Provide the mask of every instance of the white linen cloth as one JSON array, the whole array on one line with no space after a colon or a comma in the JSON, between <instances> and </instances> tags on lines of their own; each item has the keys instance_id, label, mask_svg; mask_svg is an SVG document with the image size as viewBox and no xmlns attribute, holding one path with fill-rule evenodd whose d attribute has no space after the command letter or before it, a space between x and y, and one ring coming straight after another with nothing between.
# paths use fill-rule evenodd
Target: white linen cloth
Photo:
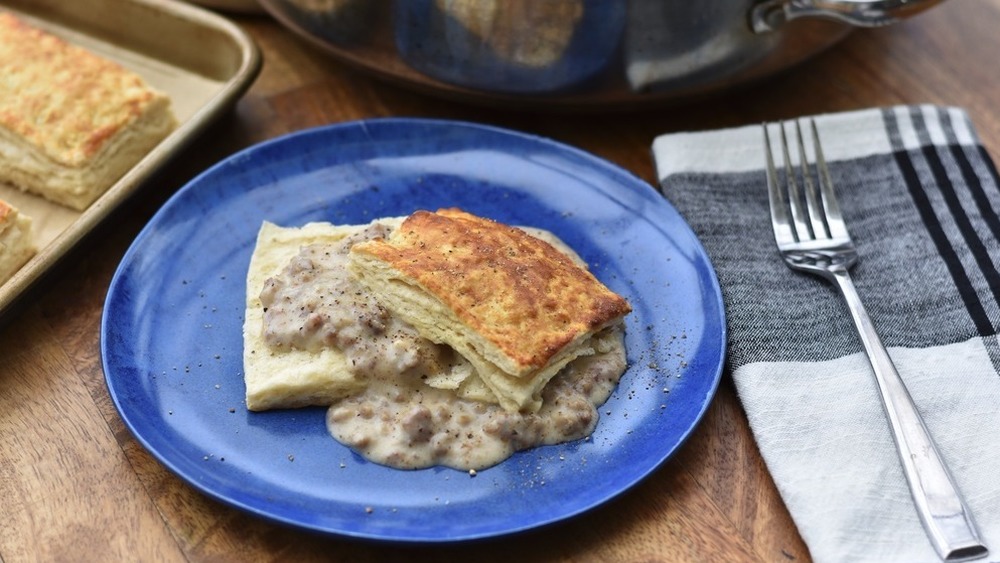
<instances>
[{"instance_id":1,"label":"white linen cloth","mask_svg":"<svg viewBox=\"0 0 1000 563\"><path fill-rule=\"evenodd\" d=\"M867 561L890 562L939 561L923 529L909 493L871 371L843 300L826 280L787 269L777 252L770 224L761 125L733 129L660 135L654 142L653 151L662 193L677 207L701 239L718 272L728 313L728 368L764 460L813 558L819 562ZM852 272L858 291L966 501L990 554L985 561L1000 561L1000 298L1000 191L997 170L981 144L966 113L958 108L924 105L874 109L814 116L847 225L861 257Z\"/></svg>"}]
</instances>

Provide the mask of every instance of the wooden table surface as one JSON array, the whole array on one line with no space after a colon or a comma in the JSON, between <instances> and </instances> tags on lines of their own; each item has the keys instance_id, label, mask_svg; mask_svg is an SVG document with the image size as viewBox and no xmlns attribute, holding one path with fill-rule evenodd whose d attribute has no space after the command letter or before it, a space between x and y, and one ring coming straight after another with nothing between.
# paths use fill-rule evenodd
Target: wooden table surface
<instances>
[{"instance_id":1,"label":"wooden table surface","mask_svg":"<svg viewBox=\"0 0 1000 563\"><path fill-rule=\"evenodd\" d=\"M0 329L0 558L7 563L29 560L161 560L504 561L808 561L810 557L762 462L730 379L726 376L706 417L680 452L649 478L615 501L570 521L507 539L440 547L381 545L317 536L265 522L203 496L162 467L131 437L113 406L104 383L99 350L99 328L104 296L115 268L134 237L166 198L200 170L241 148L303 127L377 116L421 116L459 119L498 125L550 137L599 155L654 182L649 146L657 133L723 127L807 114L904 103L936 103L967 108L988 151L1000 155L1000 73L995 59L1000 49L1000 0L951 0L907 22L879 30L859 31L808 64L760 85L690 105L623 114L562 115L489 109L422 96L372 79L326 58L266 17L232 17L257 40L266 60L260 76L233 112L214 125L143 192L143 197L94 236L49 278L28 307Z\"/></svg>"}]
</instances>

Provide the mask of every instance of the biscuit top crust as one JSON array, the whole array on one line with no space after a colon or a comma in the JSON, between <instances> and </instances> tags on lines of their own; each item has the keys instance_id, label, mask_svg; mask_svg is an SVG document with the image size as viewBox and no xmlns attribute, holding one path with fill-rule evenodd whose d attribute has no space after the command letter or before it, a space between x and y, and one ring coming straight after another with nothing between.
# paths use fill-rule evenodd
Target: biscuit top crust
<instances>
[{"instance_id":1,"label":"biscuit top crust","mask_svg":"<svg viewBox=\"0 0 1000 563\"><path fill-rule=\"evenodd\" d=\"M391 265L449 307L463 323L495 346L521 368L519 376L543 366L564 347L617 321L631 310L625 299L611 291L585 269L578 266L551 245L518 229L453 208L436 212L418 211L409 216L387 239L378 239L355 246L352 252L366 253Z\"/></svg>"},{"instance_id":2,"label":"biscuit top crust","mask_svg":"<svg viewBox=\"0 0 1000 563\"><path fill-rule=\"evenodd\" d=\"M145 112L146 108L162 95L150 89L141 78L113 62L102 58L46 32L28 25L9 13L0 13L0 128L6 128L34 145L52 160L71 167L82 167L114 135Z\"/></svg>"}]
</instances>

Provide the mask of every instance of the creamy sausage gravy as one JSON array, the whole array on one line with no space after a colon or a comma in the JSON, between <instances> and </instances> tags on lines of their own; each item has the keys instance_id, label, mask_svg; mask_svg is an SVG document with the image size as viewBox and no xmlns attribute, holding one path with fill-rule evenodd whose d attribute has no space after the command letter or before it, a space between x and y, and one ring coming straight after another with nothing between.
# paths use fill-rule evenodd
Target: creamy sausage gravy
<instances>
[{"instance_id":1,"label":"creamy sausage gravy","mask_svg":"<svg viewBox=\"0 0 1000 563\"><path fill-rule=\"evenodd\" d=\"M543 391L543 405L537 413L508 412L498 405L459 397L454 390L428 386L427 380L448 372L465 377L472 373L471 364L449 347L422 338L412 326L396 318L357 283L347 269L351 245L388 234L388 228L378 223L333 245L308 245L277 275L267 280L260 296L264 309L264 338L267 345L279 349L317 350L332 346L340 349L348 358L352 372L369 382L363 391L333 403L327 413L327 428L333 437L372 461L399 468L410 469L441 465L462 469L481 469L498 463L519 450L582 438L592 432L598 420L597 408L609 398L626 366L622 326L611 327L594 338L595 354L574 360L546 385Z\"/></svg>"},{"instance_id":2,"label":"creamy sausage gravy","mask_svg":"<svg viewBox=\"0 0 1000 563\"><path fill-rule=\"evenodd\" d=\"M326 347L336 347L346 354L352 371L357 375L377 379L412 378L448 370L472 370L471 365L449 347L435 344L421 337L412 326L395 318L355 281L347 269L349 247L359 242L388 234L388 226L377 223L364 230L343 239L337 244L316 244L303 247L279 275L265 281L260 297L264 310L264 342L273 349L285 350L292 348L313 351Z\"/></svg>"}]
</instances>

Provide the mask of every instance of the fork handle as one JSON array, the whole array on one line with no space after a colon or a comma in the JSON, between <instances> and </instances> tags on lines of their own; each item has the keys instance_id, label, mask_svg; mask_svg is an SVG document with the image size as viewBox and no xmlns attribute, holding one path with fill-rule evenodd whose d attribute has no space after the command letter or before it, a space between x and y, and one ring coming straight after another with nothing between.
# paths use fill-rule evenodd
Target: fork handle
<instances>
[{"instance_id":1,"label":"fork handle","mask_svg":"<svg viewBox=\"0 0 1000 563\"><path fill-rule=\"evenodd\" d=\"M939 556L948 561L965 561L986 556L989 552L980 539L970 514L911 397L874 328L847 270L841 269L830 273L847 304L871 364L904 471L920 518Z\"/></svg>"}]
</instances>

